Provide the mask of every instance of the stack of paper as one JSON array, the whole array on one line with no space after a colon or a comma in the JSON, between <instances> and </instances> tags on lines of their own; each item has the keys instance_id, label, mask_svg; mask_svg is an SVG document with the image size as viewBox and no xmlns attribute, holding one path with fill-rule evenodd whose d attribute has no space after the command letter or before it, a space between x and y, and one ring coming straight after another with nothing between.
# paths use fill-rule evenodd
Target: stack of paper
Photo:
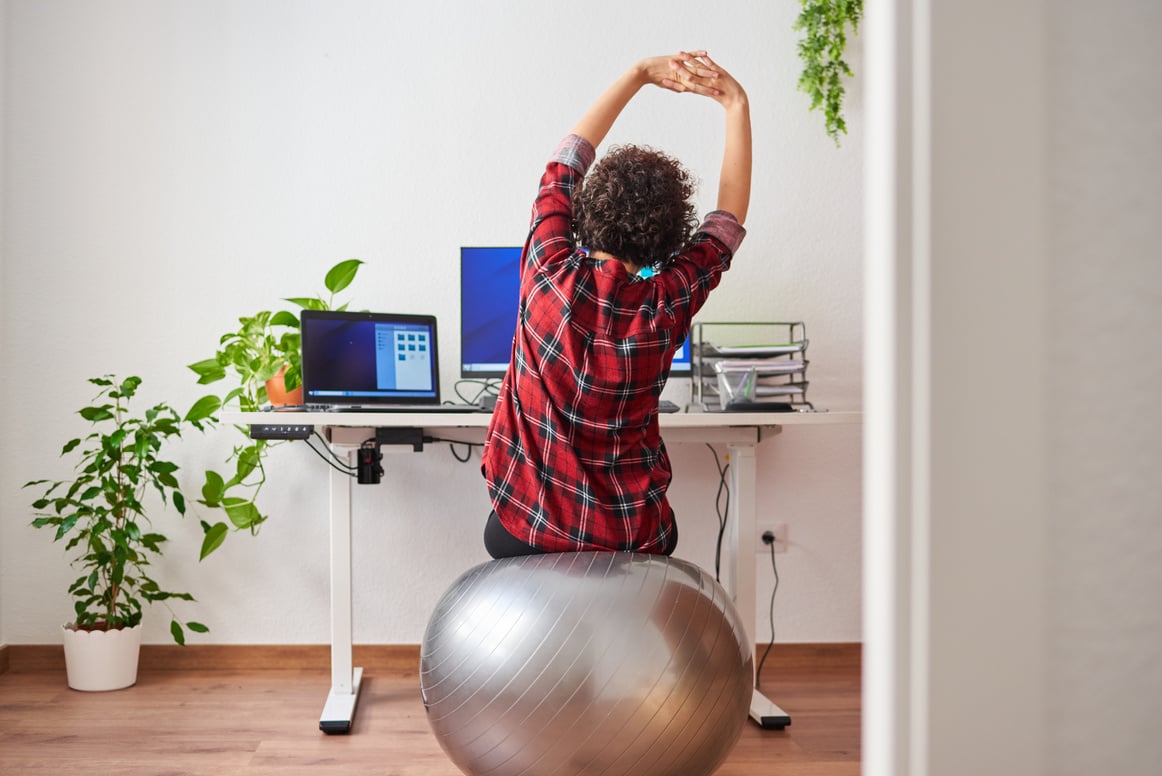
<instances>
[{"instance_id":1,"label":"stack of paper","mask_svg":"<svg viewBox=\"0 0 1162 776\"><path fill-rule=\"evenodd\" d=\"M806 373L809 362L806 357L808 343L803 322L786 322L737 324L719 323L697 323L694 327L692 346L693 368L692 392L694 401L706 410L722 410L747 405L750 410L764 402L812 406L806 397L808 385ZM737 340L745 335L761 341L738 344ZM718 338L732 344L723 344Z\"/></svg>"}]
</instances>

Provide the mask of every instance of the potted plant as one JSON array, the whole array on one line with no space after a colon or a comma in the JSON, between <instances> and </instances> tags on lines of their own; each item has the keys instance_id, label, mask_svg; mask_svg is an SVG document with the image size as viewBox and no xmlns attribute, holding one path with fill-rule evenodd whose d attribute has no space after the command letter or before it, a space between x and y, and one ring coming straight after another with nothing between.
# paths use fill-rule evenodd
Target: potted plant
<instances>
[{"instance_id":1,"label":"potted plant","mask_svg":"<svg viewBox=\"0 0 1162 776\"><path fill-rule=\"evenodd\" d=\"M286 309L275 311L263 311L239 318L240 328L220 336L218 349L213 357L188 365L198 376L198 384L211 384L233 376L233 387L222 397L207 397L201 409L215 422L220 407L235 406L242 411L257 411L265 404L301 404L301 345L300 324L297 312ZM251 440L246 427L239 427L246 441L234 448L228 460L233 463L233 471L225 475L213 470L207 470L200 503L210 508L223 510L229 522L220 521L212 525L202 520L204 535L201 553L203 559L223 543L231 528L256 533L267 517L257 508L256 501L265 482L264 459L273 443L267 440ZM302 309L327 310L346 310L346 304L334 308L335 296L351 284L363 261L349 258L331 267L323 278L327 296L287 298L283 300Z\"/></svg>"},{"instance_id":2,"label":"potted plant","mask_svg":"<svg viewBox=\"0 0 1162 776\"><path fill-rule=\"evenodd\" d=\"M67 540L66 551L75 553L70 563L82 572L68 588L74 600L75 621L63 626L68 684L78 690L113 690L135 683L143 605L161 602L168 608L170 599L193 601L191 594L167 591L152 577L151 562L161 556L165 539L149 517L156 512L146 504L153 498L185 515L185 500L175 475L179 466L163 457L163 443L180 437L183 421L199 427L204 418L196 407L184 418L163 402L135 416L128 407L142 381L138 376L120 380L109 375L89 380L100 389L93 403L78 411L95 429L85 437L69 440L60 454L76 460L74 477L60 481L34 480L24 487L40 487L42 493L33 503L35 528L55 528L54 541ZM185 629L206 633L207 627L197 621L180 622L171 609L171 634L178 644L185 644Z\"/></svg>"}]
</instances>

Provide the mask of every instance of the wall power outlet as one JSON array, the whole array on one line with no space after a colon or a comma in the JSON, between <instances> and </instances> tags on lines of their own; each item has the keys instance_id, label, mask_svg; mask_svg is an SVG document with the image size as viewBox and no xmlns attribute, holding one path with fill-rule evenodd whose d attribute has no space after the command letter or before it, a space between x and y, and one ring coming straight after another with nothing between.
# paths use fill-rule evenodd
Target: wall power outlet
<instances>
[{"instance_id":1,"label":"wall power outlet","mask_svg":"<svg viewBox=\"0 0 1162 776\"><path fill-rule=\"evenodd\" d=\"M763 541L763 535L767 532L771 532L774 536L774 551L777 553L786 553L789 545L789 536L787 523L779 523L777 524L759 524L757 531L757 537L756 552L762 554L770 554L770 546Z\"/></svg>"}]
</instances>

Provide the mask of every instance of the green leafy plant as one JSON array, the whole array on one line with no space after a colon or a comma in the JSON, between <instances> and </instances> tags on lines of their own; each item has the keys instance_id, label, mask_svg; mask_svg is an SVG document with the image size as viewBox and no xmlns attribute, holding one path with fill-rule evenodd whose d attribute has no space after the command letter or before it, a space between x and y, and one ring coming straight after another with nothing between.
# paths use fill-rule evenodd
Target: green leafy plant
<instances>
[{"instance_id":1,"label":"green leafy plant","mask_svg":"<svg viewBox=\"0 0 1162 776\"><path fill-rule=\"evenodd\" d=\"M295 311L284 309L275 311L266 310L239 318L240 327L221 336L218 349L213 357L188 365L203 385L230 379L232 386L222 397L207 396L201 409L216 421L221 407L235 407L242 411L256 411L269 401L268 383L281 373L286 390L291 391L301 386L301 337L299 317ZM256 534L268 517L258 507L256 502L266 481L264 462L270 448L278 443L262 440L250 440L247 427L238 427L246 441L234 448L227 462L233 464L233 470L223 474L213 470L206 471L199 503L209 508L222 510L228 520L212 523L201 521L204 535L200 556L203 560L223 543L232 528ZM313 297L291 297L283 300L301 309L324 310L346 310L347 304L335 307L335 297L351 285L363 261L349 258L332 266L323 279L327 294Z\"/></svg>"},{"instance_id":2,"label":"green leafy plant","mask_svg":"<svg viewBox=\"0 0 1162 776\"><path fill-rule=\"evenodd\" d=\"M190 594L165 591L151 575L151 559L161 556L166 537L157 531L147 513L146 498L155 493L160 496L163 511L169 503L184 516L186 502L175 474L179 466L161 456L164 442L181 437L183 422L199 427L206 418L196 406L183 418L165 403L155 404L139 416L131 414L128 406L142 381L136 376L119 381L112 374L89 380L101 389L92 404L78 411L96 429L86 437L73 439L64 446L60 455L78 458L73 479L31 481L23 487L42 487L42 494L32 503L36 514L33 527L55 529L54 542L67 539L66 552L77 551L71 564L84 572L70 586L78 629L103 630L135 626L141 622L143 604L161 602L171 611L171 633L177 644L185 644L185 627L196 632L207 632L206 626L194 621L180 622L167 602L172 599L194 601Z\"/></svg>"},{"instance_id":3,"label":"green leafy plant","mask_svg":"<svg viewBox=\"0 0 1162 776\"><path fill-rule=\"evenodd\" d=\"M798 49L804 68L797 87L811 97L811 110L822 109L825 115L826 132L839 146L839 134L846 134L846 125L842 112L845 90L842 77L854 75L844 58L848 27L856 34L862 14L862 0L801 0L801 11L794 25L794 29L803 33Z\"/></svg>"}]
</instances>

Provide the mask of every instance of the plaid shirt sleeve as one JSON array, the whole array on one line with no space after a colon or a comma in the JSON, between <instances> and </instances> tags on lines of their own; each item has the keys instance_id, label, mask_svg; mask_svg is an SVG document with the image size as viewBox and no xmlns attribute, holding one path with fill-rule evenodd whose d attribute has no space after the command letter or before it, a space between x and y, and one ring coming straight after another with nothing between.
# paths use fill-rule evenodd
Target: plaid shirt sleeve
<instances>
[{"instance_id":1,"label":"plaid shirt sleeve","mask_svg":"<svg viewBox=\"0 0 1162 776\"><path fill-rule=\"evenodd\" d=\"M572 201L574 191L595 159L595 149L586 139L570 134L560 143L541 180L537 198L533 207L530 230L524 250L522 273L542 267L550 261L562 259L572 253L574 247L572 233L573 208Z\"/></svg>"},{"instance_id":2,"label":"plaid shirt sleeve","mask_svg":"<svg viewBox=\"0 0 1162 776\"><path fill-rule=\"evenodd\" d=\"M547 551L613 550L661 553L675 530L673 513L665 496L671 477L669 460L657 424L657 400L667 380L671 359L688 331L691 320L720 279L745 233L734 217L721 211L709 214L691 243L664 271L647 280L629 275L619 261L596 261L575 248L572 237L572 194L596 156L591 143L571 135L561 142L542 176L523 257L518 323L509 369L504 380L486 440L482 466L492 505L505 528L518 539Z\"/></svg>"}]
</instances>

